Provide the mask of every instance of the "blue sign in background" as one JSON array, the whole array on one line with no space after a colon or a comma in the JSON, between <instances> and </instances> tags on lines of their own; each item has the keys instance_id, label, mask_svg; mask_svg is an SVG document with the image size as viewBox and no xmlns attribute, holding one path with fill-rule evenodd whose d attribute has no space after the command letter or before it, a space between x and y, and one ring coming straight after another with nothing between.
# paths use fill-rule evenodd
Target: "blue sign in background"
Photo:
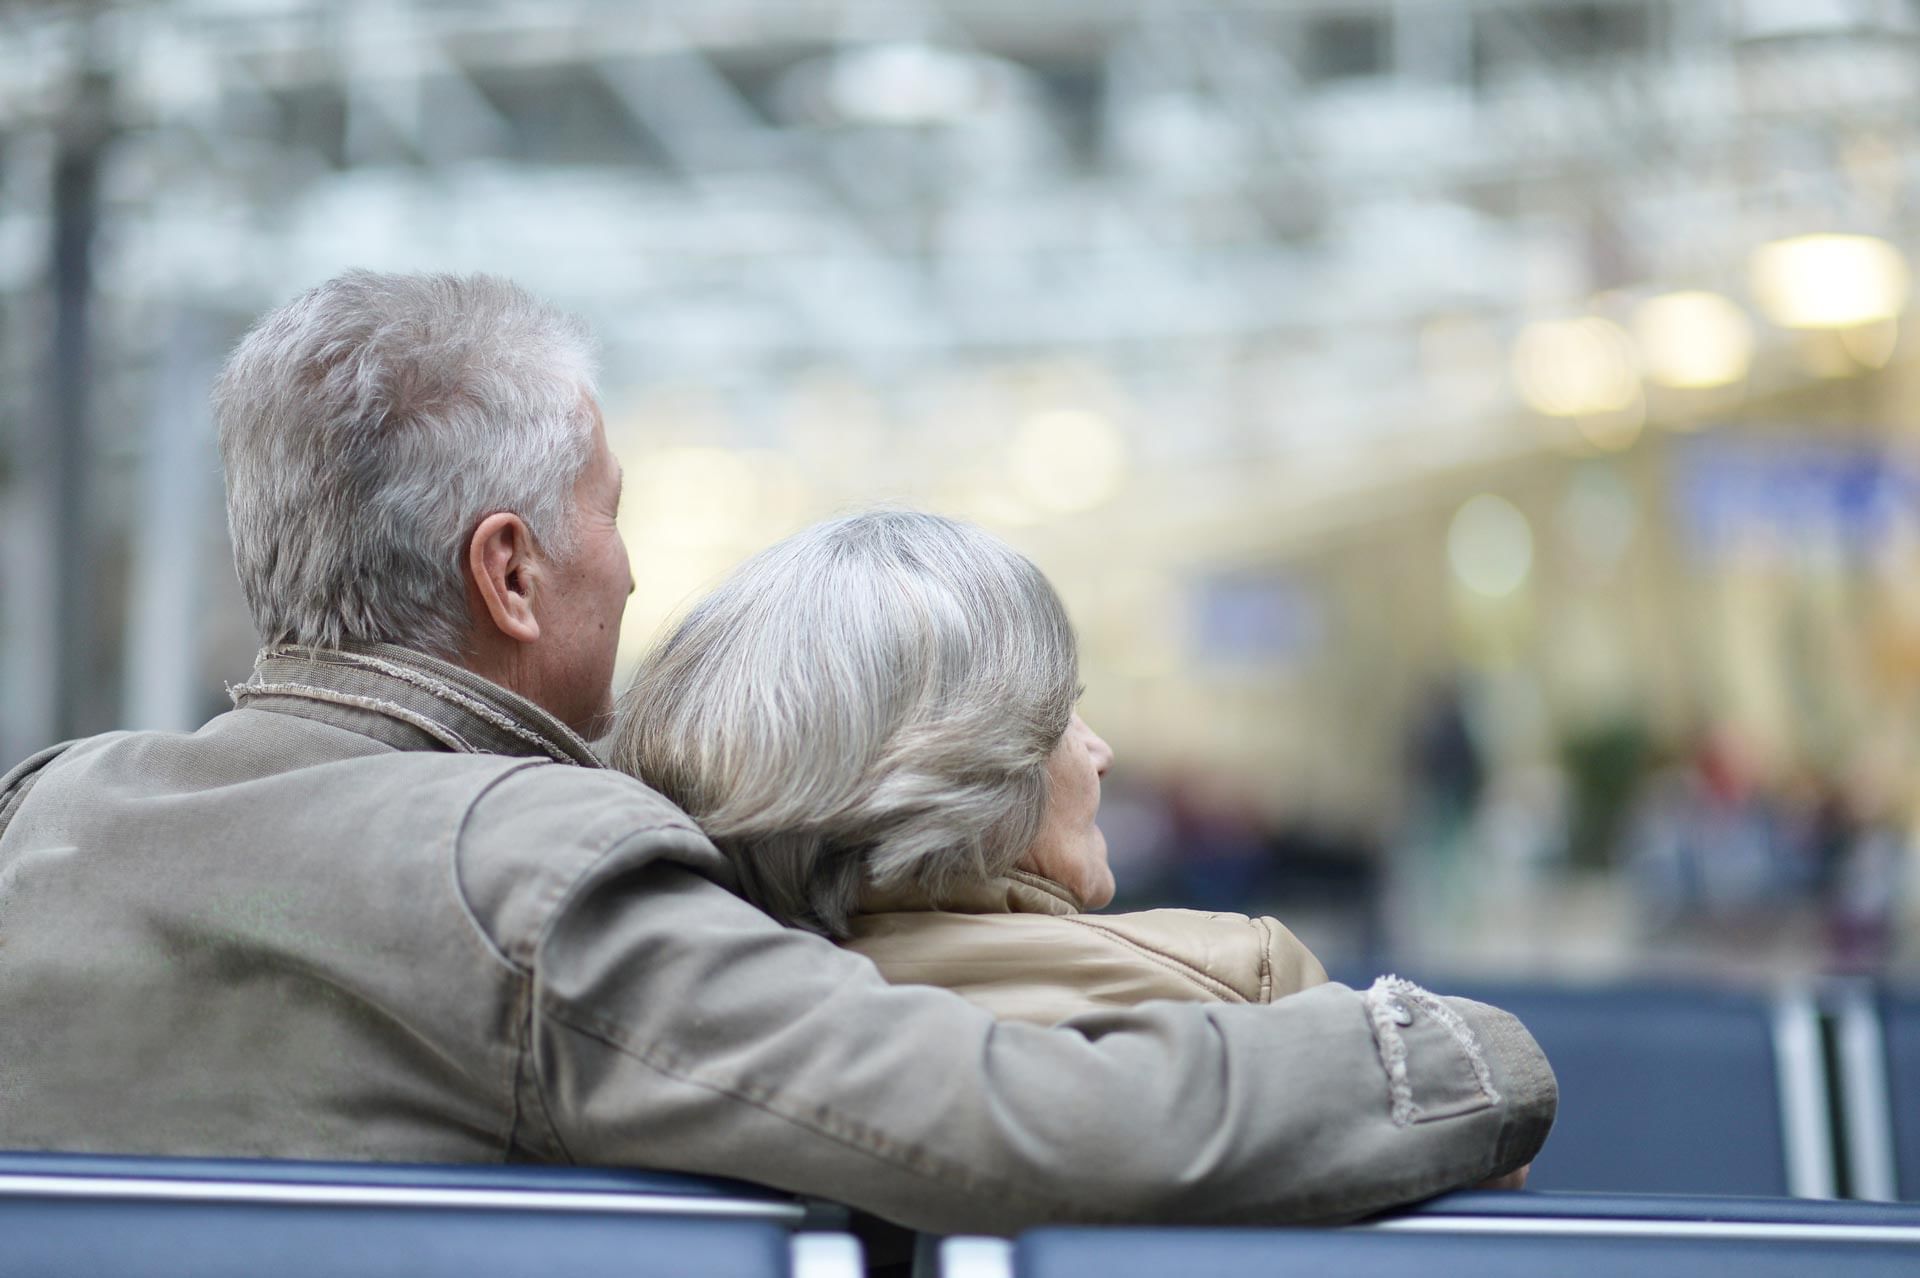
<instances>
[{"instance_id":1,"label":"blue sign in background","mask_svg":"<svg viewBox=\"0 0 1920 1278\"><path fill-rule=\"evenodd\" d=\"M1897 518L1920 519L1920 467L1909 459L1892 457L1872 445L1808 440L1703 440L1691 441L1680 450L1670 479L1674 514L1691 550L1706 557L1720 557L1738 546L1763 545L1786 551L1813 543L1866 555L1882 545Z\"/></svg>"}]
</instances>

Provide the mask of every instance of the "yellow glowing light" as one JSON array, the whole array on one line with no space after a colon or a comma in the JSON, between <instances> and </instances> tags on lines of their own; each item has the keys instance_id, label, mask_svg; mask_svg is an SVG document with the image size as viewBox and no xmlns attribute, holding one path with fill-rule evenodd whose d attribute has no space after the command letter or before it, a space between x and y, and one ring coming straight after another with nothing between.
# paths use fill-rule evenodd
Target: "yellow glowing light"
<instances>
[{"instance_id":1,"label":"yellow glowing light","mask_svg":"<svg viewBox=\"0 0 1920 1278\"><path fill-rule=\"evenodd\" d=\"M1516 387L1528 406L1548 415L1576 417L1616 412L1629 408L1640 394L1638 365L1632 341L1620 326L1596 316L1528 324L1514 342L1512 369Z\"/></svg>"},{"instance_id":2,"label":"yellow glowing light","mask_svg":"<svg viewBox=\"0 0 1920 1278\"><path fill-rule=\"evenodd\" d=\"M1673 388L1704 389L1733 384L1746 376L1754 348L1753 326L1743 309L1716 292L1684 291L1653 297L1637 308L1631 321L1644 369L1653 382Z\"/></svg>"},{"instance_id":3,"label":"yellow glowing light","mask_svg":"<svg viewBox=\"0 0 1920 1278\"><path fill-rule=\"evenodd\" d=\"M1024 422L1013 440L1009 457L1010 475L1015 492L1027 503L1051 513L1072 513L1090 510L1113 498L1124 480L1127 460L1125 443L1116 427L1106 417L1083 411L1050 411L1034 415Z\"/></svg>"},{"instance_id":4,"label":"yellow glowing light","mask_svg":"<svg viewBox=\"0 0 1920 1278\"><path fill-rule=\"evenodd\" d=\"M1906 260L1895 247L1872 236L1813 234L1774 242L1757 249L1750 262L1751 283L1757 305L1772 321L1788 328L1847 328L1898 317L1904 309L1910 293L1910 276Z\"/></svg>"},{"instance_id":5,"label":"yellow glowing light","mask_svg":"<svg viewBox=\"0 0 1920 1278\"><path fill-rule=\"evenodd\" d=\"M1480 494L1466 501L1454 515L1447 534L1447 554L1450 567L1458 582L1473 593L1490 598L1503 598L1514 593L1527 581L1533 562L1533 538L1527 518L1507 500L1492 494Z\"/></svg>"}]
</instances>

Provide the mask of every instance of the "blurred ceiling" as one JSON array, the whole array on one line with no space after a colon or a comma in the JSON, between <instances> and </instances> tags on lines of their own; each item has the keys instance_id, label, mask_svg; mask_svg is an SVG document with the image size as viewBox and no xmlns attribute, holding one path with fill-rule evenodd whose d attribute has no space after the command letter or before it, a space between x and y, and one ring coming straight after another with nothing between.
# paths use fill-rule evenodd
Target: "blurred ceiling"
<instances>
[{"instance_id":1,"label":"blurred ceiling","mask_svg":"<svg viewBox=\"0 0 1920 1278\"><path fill-rule=\"evenodd\" d=\"M1725 416L1746 401L1905 359L1909 261L1920 242L1920 6L1912 0L1341 0L1123 6L1097 0L904 2L516 0L176 0L166 3L0 5L0 314L28 334L48 289L60 156L97 143L101 157L95 279L102 306L95 408L111 450L149 451L142 411L158 383L187 387L249 317L345 267L499 271L587 317L604 341L609 426L653 480L639 540L655 553L649 623L730 556L837 502L902 497L1150 568L1254 553L1371 517L1436 474L1545 449L1613 452L1651 428ZM34 413L36 344L0 348L0 410L17 421Z\"/></svg>"}]
</instances>

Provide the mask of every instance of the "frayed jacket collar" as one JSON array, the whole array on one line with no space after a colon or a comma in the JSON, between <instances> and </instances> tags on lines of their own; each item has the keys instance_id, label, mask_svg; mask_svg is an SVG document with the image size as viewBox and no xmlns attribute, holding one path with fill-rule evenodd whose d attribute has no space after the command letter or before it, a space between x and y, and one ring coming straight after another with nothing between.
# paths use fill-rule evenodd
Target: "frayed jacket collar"
<instances>
[{"instance_id":1,"label":"frayed jacket collar","mask_svg":"<svg viewBox=\"0 0 1920 1278\"><path fill-rule=\"evenodd\" d=\"M435 750L537 757L588 767L601 767L588 744L576 733L525 698L449 662L393 645L378 644L332 649L283 644L262 649L249 680L228 690L236 707L286 713L333 724L407 750Z\"/></svg>"}]
</instances>

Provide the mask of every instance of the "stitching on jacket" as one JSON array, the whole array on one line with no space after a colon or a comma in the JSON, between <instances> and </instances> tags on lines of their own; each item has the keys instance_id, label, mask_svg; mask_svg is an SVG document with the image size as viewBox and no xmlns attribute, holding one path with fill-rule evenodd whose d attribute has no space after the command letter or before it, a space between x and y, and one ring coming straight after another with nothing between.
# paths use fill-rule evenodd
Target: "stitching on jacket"
<instances>
[{"instance_id":1,"label":"stitching on jacket","mask_svg":"<svg viewBox=\"0 0 1920 1278\"><path fill-rule=\"evenodd\" d=\"M1085 906L1078 896L1062 884L1038 874L1015 867L1008 871L1005 877L1015 882L1025 885L1072 906L1075 912L1085 912Z\"/></svg>"},{"instance_id":2,"label":"stitching on jacket","mask_svg":"<svg viewBox=\"0 0 1920 1278\"><path fill-rule=\"evenodd\" d=\"M1388 1081L1391 1119L1396 1126L1406 1127L1412 1123L1417 1112L1407 1071L1407 1049L1394 1018L1392 1003L1383 989L1387 977L1382 977L1367 991L1363 998L1378 1053Z\"/></svg>"},{"instance_id":3,"label":"stitching on jacket","mask_svg":"<svg viewBox=\"0 0 1920 1278\"><path fill-rule=\"evenodd\" d=\"M556 1121L546 1095L547 1084L534 1046L537 996L533 987L531 969L518 963L496 943L475 912L458 875L459 847L475 808L485 797L507 781L531 769L545 766L541 760L523 760L491 780L464 810L456 825L448 859L448 871L457 905L481 944L517 979L520 1000L525 1009L522 1037L512 1069L510 1082L513 1125L509 1134L509 1147L521 1115L520 1079L523 1072L530 1076L545 1131L570 1164L576 1161ZM569 897L592 871L630 841L659 831L690 832L685 824L670 822L636 829L616 828L603 848L584 847L588 857L573 877L559 876L538 908L541 916L529 946L536 952L560 913L558 904Z\"/></svg>"},{"instance_id":4,"label":"stitching on jacket","mask_svg":"<svg viewBox=\"0 0 1920 1278\"><path fill-rule=\"evenodd\" d=\"M475 809L491 793L508 780L524 771L545 765L536 760L521 760L486 783L463 810L453 832L448 855L448 876L451 889L457 904L472 930L500 963L517 976L526 977L528 972L508 954L487 931L469 899L460 877L460 850Z\"/></svg>"},{"instance_id":5,"label":"stitching on jacket","mask_svg":"<svg viewBox=\"0 0 1920 1278\"><path fill-rule=\"evenodd\" d=\"M519 963L491 937L471 903L459 875L459 850L476 807L502 785L528 770L546 766L544 760L518 759L515 765L489 781L463 811L454 831L448 862L449 884L459 908L477 938L502 966L519 977L531 976L531 969ZM617 827L602 848L587 843L581 847L587 858L573 876L558 875L536 912L543 917L529 944L535 951L543 941L560 902L589 874L611 854L630 840L661 832L699 833L682 822L670 821L637 828Z\"/></svg>"},{"instance_id":6,"label":"stitching on jacket","mask_svg":"<svg viewBox=\"0 0 1920 1278\"><path fill-rule=\"evenodd\" d=\"M1260 916L1249 920L1260 936L1259 961L1259 1002L1266 1004L1272 1002L1275 985L1275 976L1272 959L1272 953L1275 936L1267 918Z\"/></svg>"},{"instance_id":7,"label":"stitching on jacket","mask_svg":"<svg viewBox=\"0 0 1920 1278\"><path fill-rule=\"evenodd\" d=\"M1452 1034L1461 1047L1469 1062L1480 1090L1489 1102L1497 1103L1502 1099L1493 1085L1490 1069L1471 1027L1438 997L1410 982L1403 982L1413 997Z\"/></svg>"},{"instance_id":8,"label":"stitching on jacket","mask_svg":"<svg viewBox=\"0 0 1920 1278\"><path fill-rule=\"evenodd\" d=\"M571 903L599 868L631 842L646 836L667 833L690 835L702 842L707 842L706 837L698 828L686 823L669 821L636 829L619 830L605 848L589 860L569 879L558 879L553 900L544 906L545 916L531 940L530 951L536 954L545 946L553 928ZM699 871L689 866L682 866L688 873L704 878ZM726 892L725 886L715 883L721 890Z\"/></svg>"},{"instance_id":9,"label":"stitching on jacket","mask_svg":"<svg viewBox=\"0 0 1920 1278\"><path fill-rule=\"evenodd\" d=\"M539 1001L530 978L525 986L527 993L523 1043L527 1071L531 1082L532 1100L539 1109L544 1129L567 1163L577 1165L579 1161L567 1143L547 1098L548 1083L543 1070L540 1055L536 1048Z\"/></svg>"},{"instance_id":10,"label":"stitching on jacket","mask_svg":"<svg viewBox=\"0 0 1920 1278\"><path fill-rule=\"evenodd\" d=\"M521 1080L530 1056L528 1050L531 1003L529 980L516 980L514 998L514 1022L519 1032L519 1041L510 1057L507 1073L508 1124L502 1153L503 1161L512 1162L522 1123Z\"/></svg>"},{"instance_id":11,"label":"stitching on jacket","mask_svg":"<svg viewBox=\"0 0 1920 1278\"><path fill-rule=\"evenodd\" d=\"M1086 927L1117 945L1141 956L1192 983L1219 1000L1234 1003L1244 1003L1248 1001L1244 995L1227 983L1209 975L1178 958L1142 944L1109 929L1093 918L1080 916L1059 916L1064 921Z\"/></svg>"},{"instance_id":12,"label":"stitching on jacket","mask_svg":"<svg viewBox=\"0 0 1920 1278\"><path fill-rule=\"evenodd\" d=\"M470 908L458 879L458 852L460 840L470 820L474 804L470 801L455 813L440 837L426 847L444 847L444 865L449 881L447 885L462 923L466 941L480 951L483 963L489 960L497 962L503 957ZM503 1158L511 1158L520 1124L519 1078L522 1066L521 1052L507 1053L500 1082L505 1095L506 1124L500 1135ZM508 974L515 980L515 998L526 1001L527 979L507 963ZM529 767L541 766L540 761L520 760L505 773L510 775ZM481 794L490 791L500 778L496 776L482 788Z\"/></svg>"},{"instance_id":13,"label":"stitching on jacket","mask_svg":"<svg viewBox=\"0 0 1920 1278\"><path fill-rule=\"evenodd\" d=\"M307 699L372 711L409 723L458 753L474 754L480 752L457 733L426 716L384 699L334 691L301 684L249 682L229 688L229 696L237 707L254 696L284 696Z\"/></svg>"},{"instance_id":14,"label":"stitching on jacket","mask_svg":"<svg viewBox=\"0 0 1920 1278\"><path fill-rule=\"evenodd\" d=\"M1419 1118L1420 1110L1412 1098L1412 1090L1407 1068L1407 1047L1396 1020L1396 999L1413 1003L1444 1027L1460 1046L1469 1063L1480 1091L1491 1104L1502 1099L1492 1085L1490 1071L1471 1028L1438 997L1409 981L1391 974L1378 977L1363 997L1381 1062L1388 1076L1391 1120L1398 1126L1408 1126Z\"/></svg>"}]
</instances>

